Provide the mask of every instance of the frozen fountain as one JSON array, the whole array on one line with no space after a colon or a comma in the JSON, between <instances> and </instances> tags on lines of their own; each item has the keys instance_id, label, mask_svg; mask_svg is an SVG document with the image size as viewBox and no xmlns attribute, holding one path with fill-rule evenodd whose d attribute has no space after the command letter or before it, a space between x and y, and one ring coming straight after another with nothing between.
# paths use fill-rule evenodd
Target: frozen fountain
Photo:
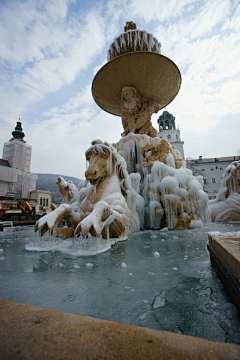
<instances>
[{"instance_id":1,"label":"frozen fountain","mask_svg":"<svg viewBox=\"0 0 240 360\"><path fill-rule=\"evenodd\" d=\"M164 227L171 229L180 229L203 226L209 220L208 203L208 197L203 191L202 178L193 176L191 171L184 168L182 159L178 151L174 150L166 140L156 137L156 132L151 123L151 115L170 103L177 94L181 83L181 76L177 67L171 60L160 54L160 45L154 37L144 31L132 30L127 27L125 32L115 39L109 50L108 57L109 62L101 68L93 80L92 89L93 96L98 105L107 112L121 116L124 130L121 140L116 144L111 145L98 140L92 142L92 146L86 151L86 158L89 162L89 167L85 174L86 178L77 188L72 184L65 185L66 190L63 196L63 201L59 208L43 218L35 225L41 237L46 231L50 232L49 237L53 236L51 242L56 242L56 237L71 238L78 236L81 240L77 240L78 245L83 243L86 248L86 238L96 237L99 251L107 249L112 242L124 239L130 234L141 229L160 229ZM39 240L36 244L27 245L27 250L36 250L47 245L46 241ZM56 229L58 224L63 218L68 228ZM59 188L62 193L64 188L61 184L62 179L59 184Z\"/></svg>"},{"instance_id":2,"label":"frozen fountain","mask_svg":"<svg viewBox=\"0 0 240 360\"><path fill-rule=\"evenodd\" d=\"M123 128L122 136L118 143L112 144L95 139L85 154L89 165L85 173L86 180L82 181L77 188L71 183L66 184L63 178L58 180L59 189L63 194L62 205L36 223L36 229L41 237L48 231L52 247L54 242L59 250L59 238L74 238L74 247L83 246L82 254L90 242L98 245L92 252L105 251L111 244L124 239L130 234L142 229L181 229L201 227L209 221L208 196L203 190L203 180L201 176L195 178L191 171L185 168L179 152L173 149L165 139L161 140L151 122L151 116L171 102L179 91L181 82L180 71L170 59L160 54L161 44L151 35L144 31L137 30L135 24L129 22L125 28L125 32L115 39L108 52L108 61L97 73L92 84L92 93L95 101L102 109L117 116L121 116ZM47 249L48 243L38 239L37 243L26 246L27 250ZM64 221L68 227L57 229L58 223Z\"/></svg>"}]
</instances>

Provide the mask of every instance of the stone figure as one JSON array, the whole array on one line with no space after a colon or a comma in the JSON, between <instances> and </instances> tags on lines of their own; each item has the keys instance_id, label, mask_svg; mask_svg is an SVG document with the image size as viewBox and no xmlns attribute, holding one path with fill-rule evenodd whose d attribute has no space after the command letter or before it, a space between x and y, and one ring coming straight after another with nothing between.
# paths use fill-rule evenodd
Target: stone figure
<instances>
[{"instance_id":1,"label":"stone figure","mask_svg":"<svg viewBox=\"0 0 240 360\"><path fill-rule=\"evenodd\" d=\"M156 102L144 101L140 96L136 88L131 86L126 86L122 88L121 102L122 122L124 132L120 135L125 136L129 133L144 134L148 135L151 137L156 137L157 133L156 129L153 128L151 121L151 115L158 112L160 108Z\"/></svg>"},{"instance_id":2,"label":"stone figure","mask_svg":"<svg viewBox=\"0 0 240 360\"><path fill-rule=\"evenodd\" d=\"M164 139L162 139L159 143L154 146L153 144L148 143L141 147L141 153L143 156L143 166L146 167L150 167L153 165L154 161L159 161L169 165L177 169L181 168L182 166L182 159L180 154L177 150L173 149L168 141Z\"/></svg>"},{"instance_id":3,"label":"stone figure","mask_svg":"<svg viewBox=\"0 0 240 360\"><path fill-rule=\"evenodd\" d=\"M65 203L69 204L76 200L77 194L78 194L78 190L71 180L70 179L67 183L62 177L58 177L58 181L55 183L58 185L60 193L63 194L63 198L61 203Z\"/></svg>"},{"instance_id":4,"label":"stone figure","mask_svg":"<svg viewBox=\"0 0 240 360\"><path fill-rule=\"evenodd\" d=\"M219 192L214 200L210 200L209 203L211 214L212 221L228 222L233 221L240 221L240 161L234 161L227 167L224 173L222 183Z\"/></svg>"},{"instance_id":5,"label":"stone figure","mask_svg":"<svg viewBox=\"0 0 240 360\"><path fill-rule=\"evenodd\" d=\"M130 21L126 22L126 24L124 28L124 30L125 32L129 30L135 30L136 28L136 23L133 22L133 21Z\"/></svg>"},{"instance_id":6,"label":"stone figure","mask_svg":"<svg viewBox=\"0 0 240 360\"><path fill-rule=\"evenodd\" d=\"M61 229L58 233L62 237L66 237L81 234L85 237L89 232L92 236L108 238L118 238L124 235L140 230L140 220L137 211L137 207L136 200L139 196L132 187L130 178L127 172L125 160L118 154L116 149L111 145L98 140L93 142L91 147L86 152L86 158L89 162L89 166L85 173L86 180L91 184L88 186L80 189L78 199L78 208L75 212L70 203L63 203L54 211L38 221L35 226L35 231L40 230L41 237L48 229L54 232L60 220L64 218L69 228ZM84 191L85 197L80 196ZM62 190L62 181L59 181Z\"/></svg>"}]
</instances>

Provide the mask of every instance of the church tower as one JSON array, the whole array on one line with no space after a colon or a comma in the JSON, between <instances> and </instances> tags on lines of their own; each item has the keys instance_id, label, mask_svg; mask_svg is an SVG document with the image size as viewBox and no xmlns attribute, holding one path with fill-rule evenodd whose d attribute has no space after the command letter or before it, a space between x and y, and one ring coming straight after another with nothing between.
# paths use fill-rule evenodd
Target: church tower
<instances>
[{"instance_id":1,"label":"church tower","mask_svg":"<svg viewBox=\"0 0 240 360\"><path fill-rule=\"evenodd\" d=\"M4 143L2 159L8 161L11 166L12 167L26 172L30 172L31 158L32 150L32 146L28 145L23 139L25 135L22 128L22 124L19 116L19 120L16 125L15 129L12 133L12 138L8 142Z\"/></svg>"},{"instance_id":2,"label":"church tower","mask_svg":"<svg viewBox=\"0 0 240 360\"><path fill-rule=\"evenodd\" d=\"M172 148L173 148L179 151L181 155L183 160L185 160L184 153L183 144L185 143L181 140L179 127L178 129L176 129L175 122L175 117L167 111L165 110L159 117L157 121L158 121L159 127L159 131L156 135L161 139L165 139L171 144Z\"/></svg>"}]
</instances>

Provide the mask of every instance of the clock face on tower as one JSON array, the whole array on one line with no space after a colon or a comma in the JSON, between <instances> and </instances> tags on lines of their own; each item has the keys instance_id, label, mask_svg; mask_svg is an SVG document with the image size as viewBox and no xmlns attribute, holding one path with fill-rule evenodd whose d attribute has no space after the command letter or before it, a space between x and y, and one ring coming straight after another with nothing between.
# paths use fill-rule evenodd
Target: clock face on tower
<instances>
[{"instance_id":1,"label":"clock face on tower","mask_svg":"<svg viewBox=\"0 0 240 360\"><path fill-rule=\"evenodd\" d=\"M166 137L170 140L171 139L171 135L170 134Z\"/></svg>"}]
</instances>

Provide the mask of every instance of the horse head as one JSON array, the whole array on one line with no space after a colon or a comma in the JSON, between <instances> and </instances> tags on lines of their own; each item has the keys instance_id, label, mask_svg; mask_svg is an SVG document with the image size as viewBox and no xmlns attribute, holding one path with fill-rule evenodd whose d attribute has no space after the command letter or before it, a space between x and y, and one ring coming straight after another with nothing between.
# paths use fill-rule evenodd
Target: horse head
<instances>
[{"instance_id":1,"label":"horse head","mask_svg":"<svg viewBox=\"0 0 240 360\"><path fill-rule=\"evenodd\" d=\"M98 185L103 179L112 175L114 171L113 157L112 154L113 150L111 144L101 142L100 140L92 141L92 146L86 151L85 156L86 154L86 159L89 163L88 169L86 170L85 175L86 179L93 185Z\"/></svg>"}]
</instances>

